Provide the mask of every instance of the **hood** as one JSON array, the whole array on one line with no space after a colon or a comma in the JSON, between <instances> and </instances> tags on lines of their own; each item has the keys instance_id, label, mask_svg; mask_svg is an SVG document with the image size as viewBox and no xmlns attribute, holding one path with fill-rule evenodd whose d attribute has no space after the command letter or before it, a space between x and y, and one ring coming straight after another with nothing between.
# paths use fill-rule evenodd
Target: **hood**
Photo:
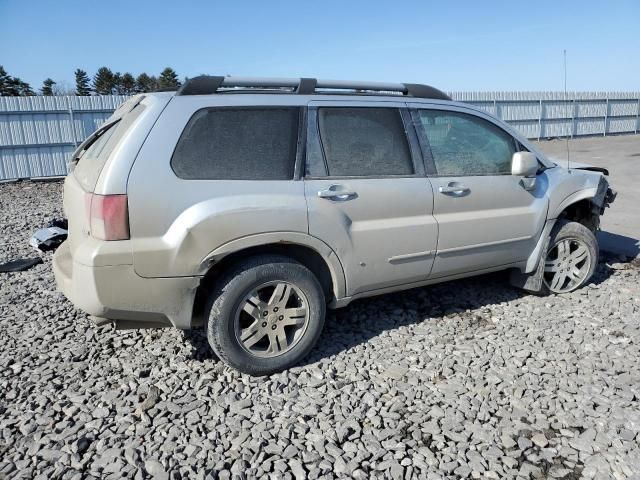
<instances>
[{"instance_id":1,"label":"hood","mask_svg":"<svg viewBox=\"0 0 640 480\"><path fill-rule=\"evenodd\" d=\"M593 171L602 173L605 175L609 175L608 169L570 160L570 169ZM568 167L568 163L567 159L564 159L552 157L548 157L552 162L561 167L567 169Z\"/></svg>"}]
</instances>

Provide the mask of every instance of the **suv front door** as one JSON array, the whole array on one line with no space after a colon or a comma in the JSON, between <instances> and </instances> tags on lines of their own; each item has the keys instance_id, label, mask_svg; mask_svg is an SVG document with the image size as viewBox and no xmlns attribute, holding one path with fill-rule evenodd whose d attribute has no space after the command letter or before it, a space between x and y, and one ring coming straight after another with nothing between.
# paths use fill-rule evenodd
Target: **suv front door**
<instances>
[{"instance_id":1,"label":"suv front door","mask_svg":"<svg viewBox=\"0 0 640 480\"><path fill-rule=\"evenodd\" d=\"M426 162L429 176L434 190L434 215L439 227L438 248L431 276L435 278L512 264L527 259L541 234L546 218L548 203L544 176L538 176L534 190L526 190L521 183L521 177L511 175L511 157L520 145L511 135L495 123L475 112L459 107L414 104L411 112Z\"/></svg>"},{"instance_id":2,"label":"suv front door","mask_svg":"<svg viewBox=\"0 0 640 480\"><path fill-rule=\"evenodd\" d=\"M437 242L437 226L432 214L433 206L433 192L429 181L425 176L415 132L405 126L409 124L409 114L403 103L385 102L350 102L314 101L309 104L305 184L310 234L324 241L334 250L342 263L345 272L348 295L426 280L431 269ZM412 141L408 142L407 133L413 134Z\"/></svg>"}]
</instances>

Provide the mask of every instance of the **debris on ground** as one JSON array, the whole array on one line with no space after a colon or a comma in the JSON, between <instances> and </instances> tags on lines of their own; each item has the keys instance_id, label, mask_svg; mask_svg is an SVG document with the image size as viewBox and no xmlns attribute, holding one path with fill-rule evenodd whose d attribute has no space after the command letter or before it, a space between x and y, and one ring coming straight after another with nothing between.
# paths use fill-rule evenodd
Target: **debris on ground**
<instances>
[{"instance_id":1,"label":"debris on ground","mask_svg":"<svg viewBox=\"0 0 640 480\"><path fill-rule=\"evenodd\" d=\"M30 239L29 244L34 248L43 252L55 250L66 240L68 234L68 230L58 225L63 225L66 227L67 223L65 219L64 221L55 220L50 223L48 227L37 230Z\"/></svg>"},{"instance_id":2,"label":"debris on ground","mask_svg":"<svg viewBox=\"0 0 640 480\"><path fill-rule=\"evenodd\" d=\"M29 269L36 265L43 263L43 261L39 256L34 258L17 259L4 263L0 264L0 273L21 272Z\"/></svg>"},{"instance_id":3,"label":"debris on ground","mask_svg":"<svg viewBox=\"0 0 640 480\"><path fill-rule=\"evenodd\" d=\"M47 225L47 227L57 227L66 230L68 230L68 220L65 218L53 218Z\"/></svg>"}]
</instances>

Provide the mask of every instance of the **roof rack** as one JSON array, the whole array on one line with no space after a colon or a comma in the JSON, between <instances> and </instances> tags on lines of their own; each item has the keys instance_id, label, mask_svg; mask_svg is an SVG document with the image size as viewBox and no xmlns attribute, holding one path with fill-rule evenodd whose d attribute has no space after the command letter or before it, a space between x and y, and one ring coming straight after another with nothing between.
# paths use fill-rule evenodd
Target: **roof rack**
<instances>
[{"instance_id":1,"label":"roof rack","mask_svg":"<svg viewBox=\"0 0 640 480\"><path fill-rule=\"evenodd\" d=\"M274 78L210 76L203 75L187 80L177 92L176 95L207 95L219 93L237 91L241 89L258 90L272 90L283 93L312 94L343 93L368 94L390 94L442 100L452 100L447 94L433 87L424 84L349 81L327 80L321 80L313 78Z\"/></svg>"}]
</instances>

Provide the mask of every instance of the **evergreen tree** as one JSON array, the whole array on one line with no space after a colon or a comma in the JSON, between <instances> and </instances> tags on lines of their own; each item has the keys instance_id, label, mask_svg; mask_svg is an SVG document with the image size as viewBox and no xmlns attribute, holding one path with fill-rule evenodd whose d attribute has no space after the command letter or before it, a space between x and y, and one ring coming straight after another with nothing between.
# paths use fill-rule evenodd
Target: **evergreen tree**
<instances>
[{"instance_id":1,"label":"evergreen tree","mask_svg":"<svg viewBox=\"0 0 640 480\"><path fill-rule=\"evenodd\" d=\"M0 96L21 96L36 95L30 86L30 85L19 78L10 76L0 64Z\"/></svg>"},{"instance_id":2,"label":"evergreen tree","mask_svg":"<svg viewBox=\"0 0 640 480\"><path fill-rule=\"evenodd\" d=\"M48 78L43 81L43 85L41 89L41 92L43 96L54 96L53 87L56 83L55 81L50 78Z\"/></svg>"},{"instance_id":3,"label":"evergreen tree","mask_svg":"<svg viewBox=\"0 0 640 480\"><path fill-rule=\"evenodd\" d=\"M152 92L157 90L157 80L156 78L145 73L141 73L136 79L136 91L141 93Z\"/></svg>"},{"instance_id":4,"label":"evergreen tree","mask_svg":"<svg viewBox=\"0 0 640 480\"><path fill-rule=\"evenodd\" d=\"M120 93L126 95L132 95L136 90L136 81L131 73L126 72L121 76L119 86Z\"/></svg>"},{"instance_id":5,"label":"evergreen tree","mask_svg":"<svg viewBox=\"0 0 640 480\"><path fill-rule=\"evenodd\" d=\"M96 94L101 95L112 95L115 88L115 80L114 75L110 69L106 67L101 67L97 72L94 77L93 82L93 88Z\"/></svg>"},{"instance_id":6,"label":"evergreen tree","mask_svg":"<svg viewBox=\"0 0 640 480\"><path fill-rule=\"evenodd\" d=\"M0 96L8 96L9 94L9 83L11 79L11 78L6 71L3 66L0 65Z\"/></svg>"},{"instance_id":7,"label":"evergreen tree","mask_svg":"<svg viewBox=\"0 0 640 480\"><path fill-rule=\"evenodd\" d=\"M35 93L28 83L24 82L20 78L16 77L11 77L9 81L9 88L11 95L18 96L31 96L35 95Z\"/></svg>"},{"instance_id":8,"label":"evergreen tree","mask_svg":"<svg viewBox=\"0 0 640 480\"><path fill-rule=\"evenodd\" d=\"M121 94L121 74L120 72L116 72L115 74L114 72L114 94Z\"/></svg>"},{"instance_id":9,"label":"evergreen tree","mask_svg":"<svg viewBox=\"0 0 640 480\"><path fill-rule=\"evenodd\" d=\"M17 86L18 91L20 96L32 96L36 95L36 94L28 83L21 80L20 78L14 77L13 82L18 85Z\"/></svg>"},{"instance_id":10,"label":"evergreen tree","mask_svg":"<svg viewBox=\"0 0 640 480\"><path fill-rule=\"evenodd\" d=\"M158 80L158 85L159 89L175 89L179 88L181 84L175 71L172 68L168 67L162 71Z\"/></svg>"},{"instance_id":11,"label":"evergreen tree","mask_svg":"<svg viewBox=\"0 0 640 480\"><path fill-rule=\"evenodd\" d=\"M76 90L76 95L81 96L86 96L90 95L91 90L89 84L90 80L86 72L78 68L74 73L75 74Z\"/></svg>"}]
</instances>

